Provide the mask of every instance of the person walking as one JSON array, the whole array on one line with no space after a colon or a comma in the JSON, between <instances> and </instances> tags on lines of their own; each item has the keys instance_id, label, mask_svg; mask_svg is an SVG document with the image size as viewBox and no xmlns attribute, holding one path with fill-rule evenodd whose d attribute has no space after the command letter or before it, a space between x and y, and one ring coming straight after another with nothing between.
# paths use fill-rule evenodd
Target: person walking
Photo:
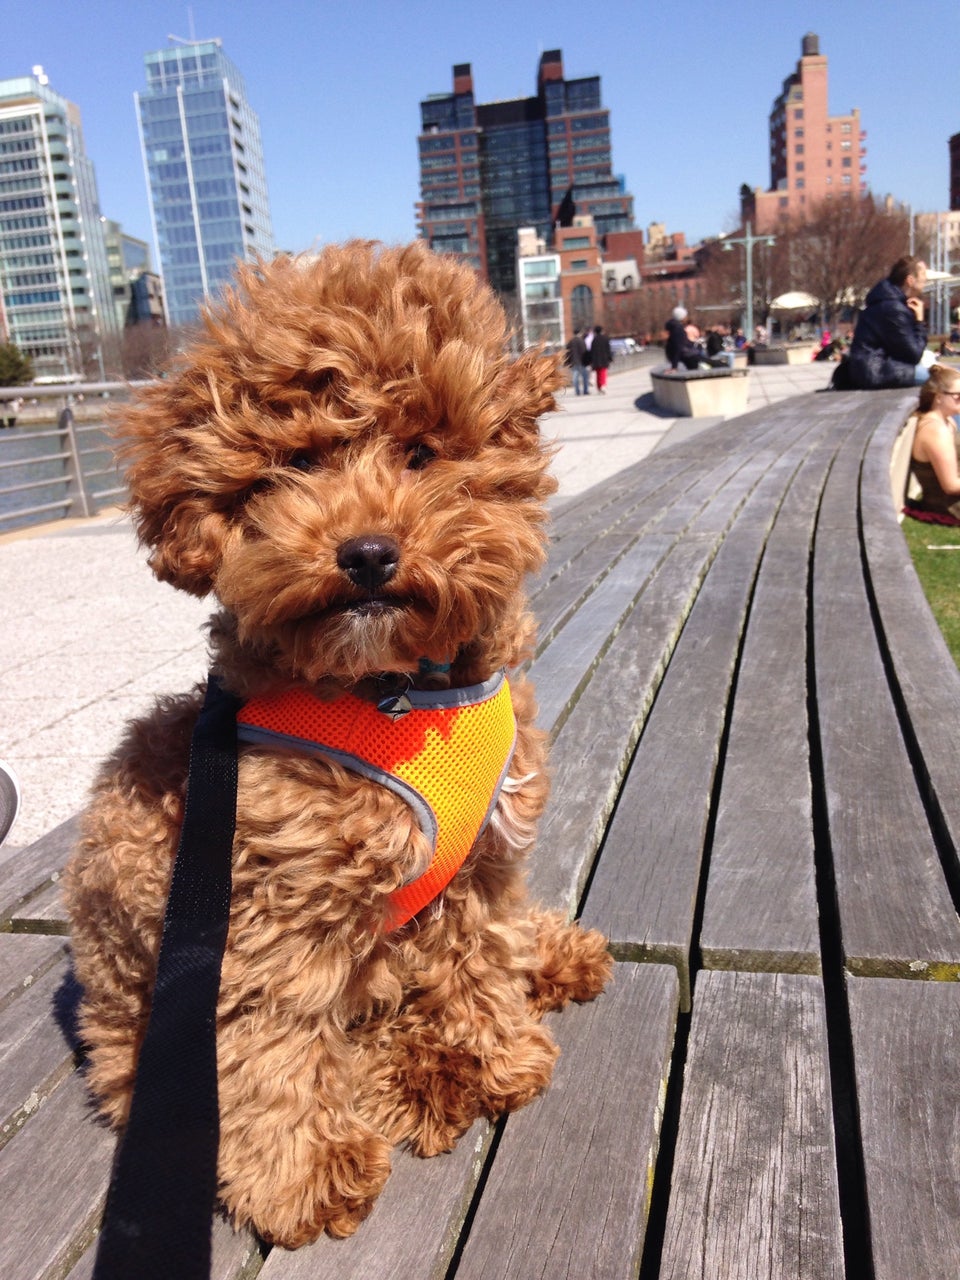
<instances>
[{"instance_id":1,"label":"person walking","mask_svg":"<svg viewBox=\"0 0 960 1280\"><path fill-rule=\"evenodd\" d=\"M583 335L582 330L578 328L567 344L567 352L568 362L572 371L572 380L576 396L589 394L589 376L590 364L588 351Z\"/></svg>"},{"instance_id":2,"label":"person walking","mask_svg":"<svg viewBox=\"0 0 960 1280\"><path fill-rule=\"evenodd\" d=\"M590 350L590 362L596 373L597 389L600 394L605 394L607 378L607 372L613 360L613 355L609 340L601 325L596 325L594 331L594 335Z\"/></svg>"}]
</instances>

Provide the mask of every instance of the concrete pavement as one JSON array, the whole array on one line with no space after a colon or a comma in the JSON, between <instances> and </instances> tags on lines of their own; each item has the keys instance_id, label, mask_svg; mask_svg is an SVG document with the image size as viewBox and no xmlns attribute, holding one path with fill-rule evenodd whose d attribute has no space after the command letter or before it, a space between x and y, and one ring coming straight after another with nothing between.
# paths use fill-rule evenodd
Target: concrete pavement
<instances>
[{"instance_id":1,"label":"concrete pavement","mask_svg":"<svg viewBox=\"0 0 960 1280\"><path fill-rule=\"evenodd\" d=\"M20 780L23 799L21 813L0 856L0 864L82 807L100 759L117 743L125 720L144 711L158 694L183 691L206 674L206 648L201 626L211 610L209 603L188 597L152 579L126 516L107 515L83 522L62 522L0 537L0 597L3 601L3 659L0 674L0 757L12 765ZM663 416L652 404L649 366L612 373L605 396L575 397L571 388L562 394L560 411L544 419L544 434L560 446L554 467L560 486L554 507L678 438L713 426L718 419L675 419ZM750 370L749 409L827 385L833 366L815 364Z\"/></svg>"}]
</instances>

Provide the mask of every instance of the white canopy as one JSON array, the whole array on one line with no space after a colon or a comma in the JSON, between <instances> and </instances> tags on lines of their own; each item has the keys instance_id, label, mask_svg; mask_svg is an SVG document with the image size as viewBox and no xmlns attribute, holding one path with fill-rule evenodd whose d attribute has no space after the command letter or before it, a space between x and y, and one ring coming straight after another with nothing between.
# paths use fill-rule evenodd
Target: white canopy
<instances>
[{"instance_id":1,"label":"white canopy","mask_svg":"<svg viewBox=\"0 0 960 1280\"><path fill-rule=\"evenodd\" d=\"M770 303L770 310L795 310L812 308L819 306L819 300L808 293L797 291L792 291L779 296Z\"/></svg>"}]
</instances>

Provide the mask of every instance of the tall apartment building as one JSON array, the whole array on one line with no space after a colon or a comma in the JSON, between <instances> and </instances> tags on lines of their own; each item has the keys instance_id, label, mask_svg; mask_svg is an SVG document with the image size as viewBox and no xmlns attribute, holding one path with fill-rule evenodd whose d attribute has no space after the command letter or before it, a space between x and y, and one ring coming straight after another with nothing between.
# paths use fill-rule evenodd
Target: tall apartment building
<instances>
[{"instance_id":1,"label":"tall apartment building","mask_svg":"<svg viewBox=\"0 0 960 1280\"><path fill-rule=\"evenodd\" d=\"M85 151L80 110L53 90L39 65L31 76L0 80L0 335L32 358L37 377L104 377L105 353L117 331L94 169Z\"/></svg>"},{"instance_id":2,"label":"tall apartment building","mask_svg":"<svg viewBox=\"0 0 960 1280\"><path fill-rule=\"evenodd\" d=\"M195 322L199 304L229 281L236 261L272 256L274 246L258 116L248 103L242 75L223 52L220 39L176 43L145 56L147 89L135 95L153 228L163 278L168 320L173 326Z\"/></svg>"},{"instance_id":3,"label":"tall apartment building","mask_svg":"<svg viewBox=\"0 0 960 1280\"><path fill-rule=\"evenodd\" d=\"M858 197L866 191L866 133L861 130L859 112L856 108L846 115L831 116L828 111L828 59L820 53L818 36L809 32L802 39L802 55L793 74L784 80L781 94L774 102L769 121L770 155L770 188L766 191L756 189L742 197L743 220L751 220L757 233L771 232L782 218L811 215L824 200Z\"/></svg>"},{"instance_id":4,"label":"tall apartment building","mask_svg":"<svg viewBox=\"0 0 960 1280\"><path fill-rule=\"evenodd\" d=\"M457 254L473 265L501 294L516 290L517 231L523 226L548 243L560 208L569 209L571 201L580 215L591 215L598 234L633 228L633 199L622 180L613 175L609 110L602 106L599 76L565 80L561 50L546 51L540 58L536 96L484 104L475 102L471 64L453 66L453 93L430 95L420 103L422 130L418 140L420 167L419 230L434 250Z\"/></svg>"}]
</instances>

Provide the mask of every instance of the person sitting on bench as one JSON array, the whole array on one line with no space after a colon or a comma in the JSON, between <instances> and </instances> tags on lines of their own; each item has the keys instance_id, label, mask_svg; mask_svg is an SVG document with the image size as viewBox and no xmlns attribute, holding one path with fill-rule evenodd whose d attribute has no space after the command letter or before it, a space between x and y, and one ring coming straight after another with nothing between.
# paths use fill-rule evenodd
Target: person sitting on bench
<instances>
[{"instance_id":1,"label":"person sitting on bench","mask_svg":"<svg viewBox=\"0 0 960 1280\"><path fill-rule=\"evenodd\" d=\"M909 255L896 260L886 279L880 281L868 293L864 309L858 318L848 360L850 383L853 389L876 389L906 387L925 382L929 372L922 364L927 338L922 295L927 276L925 262Z\"/></svg>"},{"instance_id":2,"label":"person sitting on bench","mask_svg":"<svg viewBox=\"0 0 960 1280\"><path fill-rule=\"evenodd\" d=\"M922 490L922 497L916 500L907 499L903 509L905 514L921 521L956 526L960 525L960 473L956 416L960 411L960 370L935 363L929 370L929 379L920 389L918 409L920 416L916 426L911 455L911 472Z\"/></svg>"},{"instance_id":3,"label":"person sitting on bench","mask_svg":"<svg viewBox=\"0 0 960 1280\"><path fill-rule=\"evenodd\" d=\"M692 342L687 333L686 325L688 313L685 307L676 306L666 324L667 340L665 350L666 357L672 369L677 369L682 363L687 370L696 370L705 358L705 353L701 347Z\"/></svg>"}]
</instances>

